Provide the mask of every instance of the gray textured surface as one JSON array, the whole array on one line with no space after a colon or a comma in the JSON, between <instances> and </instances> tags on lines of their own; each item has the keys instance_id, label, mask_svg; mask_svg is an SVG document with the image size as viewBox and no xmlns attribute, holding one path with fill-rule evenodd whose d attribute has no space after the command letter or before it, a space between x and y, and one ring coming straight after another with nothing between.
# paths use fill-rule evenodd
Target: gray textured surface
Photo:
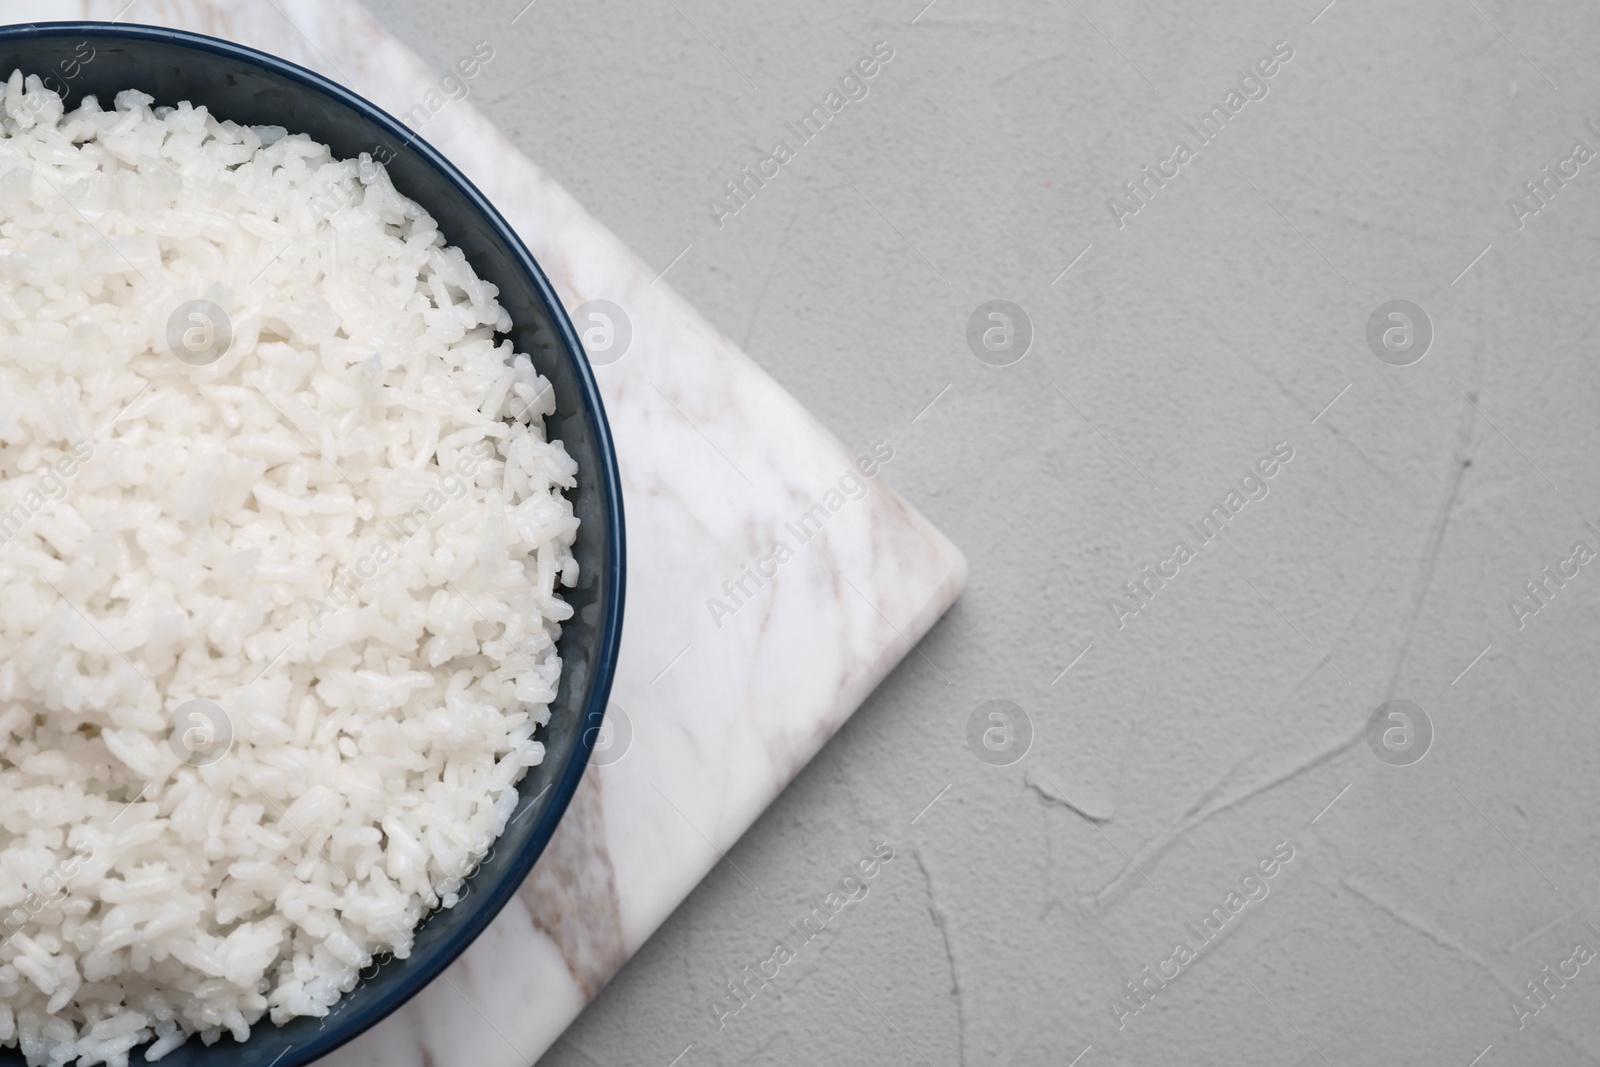
<instances>
[{"instance_id":1,"label":"gray textured surface","mask_svg":"<svg viewBox=\"0 0 1600 1067\"><path fill-rule=\"evenodd\" d=\"M1592 5L1474 0L1200 3L1157 0L992 3L957 0L760 5L724 0L539 0L511 25L519 0L374 0L379 15L441 69L485 38L499 54L473 86L476 103L650 263L673 266L667 279L851 444L888 436L898 453L884 474L970 554L973 578L963 599L737 847L715 871L543 1061L558 1066L701 1063L1068 1064L1199 1063L1583 1064L1600 1058L1600 967L1586 966L1519 1032L1511 998L1600 923L1593 702L1600 580L1587 565L1520 628L1507 600L1600 524L1593 256L1600 250L1600 162L1585 167L1519 232L1506 199L1590 132L1600 14ZM855 60L886 39L897 53L870 88L721 230L706 203L744 162L753 165ZM1295 54L1223 132L1120 231L1105 202L1227 93L1241 69L1287 39ZM1294 460L1119 631L1108 604L1279 441L1294 447ZM1111 1003L1282 840L1297 855L1204 952L1119 1031ZM719 1030L713 1004L879 841L897 852L856 903ZM968 314L990 298L1022 304L1037 333L1027 358L1002 370L976 360L964 341ZM1387 367L1365 344L1367 316L1396 297L1421 304L1437 330L1431 351L1414 367ZM1037 734L1027 758L1001 769L979 762L964 743L968 714L994 698L1023 706ZM1420 764L1388 767L1366 745L1368 715L1392 697L1420 704L1437 734Z\"/></svg>"}]
</instances>

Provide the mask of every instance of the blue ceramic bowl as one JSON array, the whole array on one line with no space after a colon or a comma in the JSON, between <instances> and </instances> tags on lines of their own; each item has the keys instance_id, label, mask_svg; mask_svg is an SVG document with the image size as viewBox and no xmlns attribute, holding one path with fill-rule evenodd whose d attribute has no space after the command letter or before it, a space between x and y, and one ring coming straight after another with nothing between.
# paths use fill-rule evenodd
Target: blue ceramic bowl
<instances>
[{"instance_id":1,"label":"blue ceramic bowl","mask_svg":"<svg viewBox=\"0 0 1600 1067\"><path fill-rule=\"evenodd\" d=\"M574 550L581 567L580 585L565 594L575 610L558 643L565 668L549 726L540 734L548 755L521 781L519 813L471 879L466 897L453 909L436 912L419 928L412 957L388 962L338 1005L329 1020L301 1019L279 1028L263 1018L243 1045L227 1038L208 1048L194 1039L162 1060L164 1067L297 1067L321 1057L376 1024L431 982L482 932L522 883L551 837L580 780L607 704L621 633L624 585L624 525L619 478L609 429L593 374L573 327L542 270L500 214L457 169L396 119L349 91L313 72L257 51L208 37L161 28L86 22L0 26L0 78L19 68L69 95L69 107L92 93L108 108L117 91L133 88L151 94L158 106L188 101L238 123L282 126L331 146L337 158L353 158L366 151L385 162L396 187L431 212L448 242L460 248L480 276L495 284L514 325L509 337L553 384L558 409L547 421L552 439L561 439L578 464L578 488L570 494L582 523ZM0 1052L3 1067L25 1062L16 1051Z\"/></svg>"}]
</instances>

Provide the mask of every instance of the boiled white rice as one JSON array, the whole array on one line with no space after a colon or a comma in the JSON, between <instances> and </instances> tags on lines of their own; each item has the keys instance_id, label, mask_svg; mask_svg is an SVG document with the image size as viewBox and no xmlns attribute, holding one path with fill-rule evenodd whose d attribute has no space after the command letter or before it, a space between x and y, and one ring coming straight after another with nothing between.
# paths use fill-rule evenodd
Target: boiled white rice
<instances>
[{"instance_id":1,"label":"boiled white rice","mask_svg":"<svg viewBox=\"0 0 1600 1067\"><path fill-rule=\"evenodd\" d=\"M335 160L327 147L283 129L239 126L187 105L156 109L142 92L119 93L110 112L88 97L71 113L35 78L13 73L0 96L0 1043L21 1047L30 1064L125 1064L140 1044L156 1059L192 1036L246 1038L257 1020L326 1015L380 954L408 955L419 919L458 900L464 880L504 829L517 803L516 783L544 754L534 730L547 722L562 666L553 645L570 610L555 591L576 581L573 459L544 433L554 402L548 383L498 335L511 325L496 296L373 159Z\"/></svg>"}]
</instances>

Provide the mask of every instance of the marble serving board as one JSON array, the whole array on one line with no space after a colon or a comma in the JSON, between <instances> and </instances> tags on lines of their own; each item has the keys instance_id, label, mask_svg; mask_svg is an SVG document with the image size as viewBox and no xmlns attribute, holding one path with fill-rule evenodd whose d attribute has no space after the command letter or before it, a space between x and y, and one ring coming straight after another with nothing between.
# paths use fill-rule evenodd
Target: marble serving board
<instances>
[{"instance_id":1,"label":"marble serving board","mask_svg":"<svg viewBox=\"0 0 1600 1067\"><path fill-rule=\"evenodd\" d=\"M952 603L967 575L964 558L934 527L877 480L855 501L836 489L859 459L673 291L658 265L641 261L466 102L452 102L447 121L429 122L422 133L468 175L516 227L570 309L601 299L625 309L634 335L623 358L596 368L618 447L628 526L627 618L613 696L610 747L590 768L546 853L511 904L445 976L389 1019L323 1062L336 1065L526 1067L540 1056ZM353 0L0 0L0 23L92 18L171 26L228 38L318 70L399 116L416 106L444 72L432 70ZM742 579L746 595L730 596L723 583ZM758 581L745 575L758 566L775 576ZM794 524L810 510L803 537Z\"/></svg>"}]
</instances>

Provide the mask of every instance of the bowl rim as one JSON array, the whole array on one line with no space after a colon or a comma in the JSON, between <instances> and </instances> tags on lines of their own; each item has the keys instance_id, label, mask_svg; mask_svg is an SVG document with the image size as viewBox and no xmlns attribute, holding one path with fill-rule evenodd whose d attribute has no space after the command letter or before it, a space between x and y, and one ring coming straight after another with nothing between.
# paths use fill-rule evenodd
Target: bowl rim
<instances>
[{"instance_id":1,"label":"bowl rim","mask_svg":"<svg viewBox=\"0 0 1600 1067\"><path fill-rule=\"evenodd\" d=\"M577 376L579 398L594 435L600 469L588 471L613 519L601 570L612 577L600 600L605 614L596 630L596 667L588 699L580 709L577 743L552 786L553 795L522 850L499 883L476 898L476 904L443 947L365 1011L351 1012L307 1042L287 1048L280 1067L296 1067L333 1052L387 1018L432 983L475 942L521 886L548 845L585 772L609 701L621 639L626 585L625 522L620 476L613 438L593 369L562 302L544 271L515 230L469 178L418 133L364 97L314 71L261 50L196 32L146 24L77 20L0 24L0 45L32 37L70 35L166 44L207 52L281 76L319 92L389 131L458 190L504 242L517 266L530 277Z\"/></svg>"}]
</instances>

